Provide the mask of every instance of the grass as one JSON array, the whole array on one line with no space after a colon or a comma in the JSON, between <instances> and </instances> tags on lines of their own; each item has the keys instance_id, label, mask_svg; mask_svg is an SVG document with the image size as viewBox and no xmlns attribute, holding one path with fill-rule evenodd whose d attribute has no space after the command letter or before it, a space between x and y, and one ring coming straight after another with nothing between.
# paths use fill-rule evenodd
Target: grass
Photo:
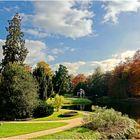
<instances>
[{"instance_id":1,"label":"grass","mask_svg":"<svg viewBox=\"0 0 140 140\"><path fill-rule=\"evenodd\" d=\"M59 122L55 123L57 122L53 123L55 122L51 122L47 123L4 123L0 125L0 138L3 137L14 136L24 134L30 133L38 131L50 129L55 128L66 125L68 123Z\"/></svg>"},{"instance_id":2,"label":"grass","mask_svg":"<svg viewBox=\"0 0 140 140\"><path fill-rule=\"evenodd\" d=\"M84 104L88 104L92 103L92 101L86 98L65 98L64 103L64 105L74 105L77 104L75 105Z\"/></svg>"},{"instance_id":3,"label":"grass","mask_svg":"<svg viewBox=\"0 0 140 140\"><path fill-rule=\"evenodd\" d=\"M45 117L34 119L36 121L48 121L61 120L65 120L72 119L80 117L82 117L82 112L78 111L77 110L78 114L78 115L70 117L60 117L58 116L69 111L71 110L62 109L58 112L55 112L51 115L47 117Z\"/></svg>"},{"instance_id":4,"label":"grass","mask_svg":"<svg viewBox=\"0 0 140 140\"><path fill-rule=\"evenodd\" d=\"M74 139L72 140L77 139L95 139L93 140L98 139L102 138L100 137L100 133L96 131L93 131L89 129L82 127L75 127L77 128L73 128L69 130L53 134L40 137L34 139L42 139L40 140L44 139L48 140L49 139L54 139L52 140L56 139L59 140L57 139L61 140L68 139Z\"/></svg>"}]
</instances>

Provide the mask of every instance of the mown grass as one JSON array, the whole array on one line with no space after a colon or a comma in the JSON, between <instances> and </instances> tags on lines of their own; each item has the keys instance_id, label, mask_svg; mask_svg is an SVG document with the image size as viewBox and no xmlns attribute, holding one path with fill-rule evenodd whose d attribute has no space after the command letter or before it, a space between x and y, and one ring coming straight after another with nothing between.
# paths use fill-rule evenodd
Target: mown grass
<instances>
[{"instance_id":1,"label":"mown grass","mask_svg":"<svg viewBox=\"0 0 140 140\"><path fill-rule=\"evenodd\" d=\"M101 138L100 133L96 131L93 131L89 129L82 127L75 127L77 128L73 128L69 130L53 134L40 137L36 138L33 139L41 139L39 140L46 139L46 140L50 139L54 140L55 139L60 140L71 139L73 140L84 139L82 140L87 139L93 139L91 140L95 139L93 140L99 139Z\"/></svg>"},{"instance_id":2,"label":"mown grass","mask_svg":"<svg viewBox=\"0 0 140 140\"><path fill-rule=\"evenodd\" d=\"M84 104L91 104L92 102L92 101L86 98L65 98L64 103L64 105L74 105L77 104L75 105Z\"/></svg>"},{"instance_id":3,"label":"mown grass","mask_svg":"<svg viewBox=\"0 0 140 140\"><path fill-rule=\"evenodd\" d=\"M77 110L78 114L78 115L70 117L60 117L59 115L63 114L64 113L68 112L71 110L62 109L61 108L59 112L55 112L51 115L47 117L45 117L34 119L36 121L49 121L62 120L74 119L75 118L82 117L83 116L82 112L78 111Z\"/></svg>"},{"instance_id":4,"label":"mown grass","mask_svg":"<svg viewBox=\"0 0 140 140\"><path fill-rule=\"evenodd\" d=\"M13 136L24 134L30 133L43 130L47 130L50 129L55 128L66 125L68 123L60 122L50 122L48 123L4 123L0 125L0 138L4 137Z\"/></svg>"}]
</instances>

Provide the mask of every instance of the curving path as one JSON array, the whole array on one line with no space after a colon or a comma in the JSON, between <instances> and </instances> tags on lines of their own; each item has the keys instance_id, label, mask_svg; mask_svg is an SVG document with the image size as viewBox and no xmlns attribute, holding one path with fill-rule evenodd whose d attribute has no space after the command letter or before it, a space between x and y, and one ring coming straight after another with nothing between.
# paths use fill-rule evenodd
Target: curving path
<instances>
[{"instance_id":1,"label":"curving path","mask_svg":"<svg viewBox=\"0 0 140 140\"><path fill-rule=\"evenodd\" d=\"M52 134L58 132L64 131L74 127L79 126L82 124L82 118L74 118L76 119L66 120L50 121L31 121L26 123L33 123L33 122L36 123L43 123L48 122L46 123L51 122L64 122L68 123L68 124L64 126L51 129L47 130L40 131L27 134L17 135L19 136L13 136L5 138L1 138L0 140L25 140L38 137L45 135ZM16 122L19 123L24 123L26 122ZM9 122L7 123L11 123L13 122Z\"/></svg>"}]
</instances>

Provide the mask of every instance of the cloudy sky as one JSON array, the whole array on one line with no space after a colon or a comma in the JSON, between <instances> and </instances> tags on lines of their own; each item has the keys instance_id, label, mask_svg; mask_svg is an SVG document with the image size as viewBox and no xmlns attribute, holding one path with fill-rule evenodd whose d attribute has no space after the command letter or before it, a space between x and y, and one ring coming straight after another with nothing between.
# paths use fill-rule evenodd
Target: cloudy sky
<instances>
[{"instance_id":1,"label":"cloudy sky","mask_svg":"<svg viewBox=\"0 0 140 140\"><path fill-rule=\"evenodd\" d=\"M22 20L22 30L24 33L24 38L26 41L26 47L28 48L29 52L26 62L34 67L37 62L44 60L51 65L51 67L55 70L60 63L66 65L71 73L75 74L79 73L83 73L88 74L92 73L97 66L101 66L105 70L110 70L117 64L122 61L127 57L132 57L136 50L140 49L140 0L111 0L113 1L103 0L94 1L86 0L67 0L63 1L59 0L52 0L48 1L17 1L13 2L7 1L0 1L0 46L3 44L7 34L5 28L8 24L7 20L11 19L16 12L20 13ZM2 51L0 47L0 59L2 58Z\"/></svg>"}]
</instances>

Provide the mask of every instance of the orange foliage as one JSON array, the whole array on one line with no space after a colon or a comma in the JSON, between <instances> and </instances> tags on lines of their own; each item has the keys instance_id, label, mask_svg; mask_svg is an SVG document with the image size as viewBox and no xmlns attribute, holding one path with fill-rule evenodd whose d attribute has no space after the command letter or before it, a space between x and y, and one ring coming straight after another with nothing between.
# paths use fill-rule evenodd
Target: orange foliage
<instances>
[{"instance_id":1,"label":"orange foliage","mask_svg":"<svg viewBox=\"0 0 140 140\"><path fill-rule=\"evenodd\" d=\"M140 51L137 51L132 60L129 64L130 68L130 92L135 96L140 96Z\"/></svg>"},{"instance_id":2,"label":"orange foliage","mask_svg":"<svg viewBox=\"0 0 140 140\"><path fill-rule=\"evenodd\" d=\"M133 57L133 58L130 59L130 58L125 62L120 64L114 69L112 77L110 83L110 95L115 96L123 96L123 91L126 90L126 93L129 94L130 92L131 96L140 96L140 51L137 51ZM119 94L119 90L116 89L121 89L120 93ZM128 96L130 95L126 95Z\"/></svg>"},{"instance_id":3,"label":"orange foliage","mask_svg":"<svg viewBox=\"0 0 140 140\"><path fill-rule=\"evenodd\" d=\"M85 82L87 79L87 77L83 74L79 74L72 79L72 83L75 87L76 86L81 82Z\"/></svg>"},{"instance_id":4,"label":"orange foliage","mask_svg":"<svg viewBox=\"0 0 140 140\"><path fill-rule=\"evenodd\" d=\"M130 69L128 65L125 63L120 63L119 65L115 67L114 72L113 70L112 75L109 82L109 95L112 96L122 98L124 98L128 96L128 92L129 78L129 69Z\"/></svg>"}]
</instances>

